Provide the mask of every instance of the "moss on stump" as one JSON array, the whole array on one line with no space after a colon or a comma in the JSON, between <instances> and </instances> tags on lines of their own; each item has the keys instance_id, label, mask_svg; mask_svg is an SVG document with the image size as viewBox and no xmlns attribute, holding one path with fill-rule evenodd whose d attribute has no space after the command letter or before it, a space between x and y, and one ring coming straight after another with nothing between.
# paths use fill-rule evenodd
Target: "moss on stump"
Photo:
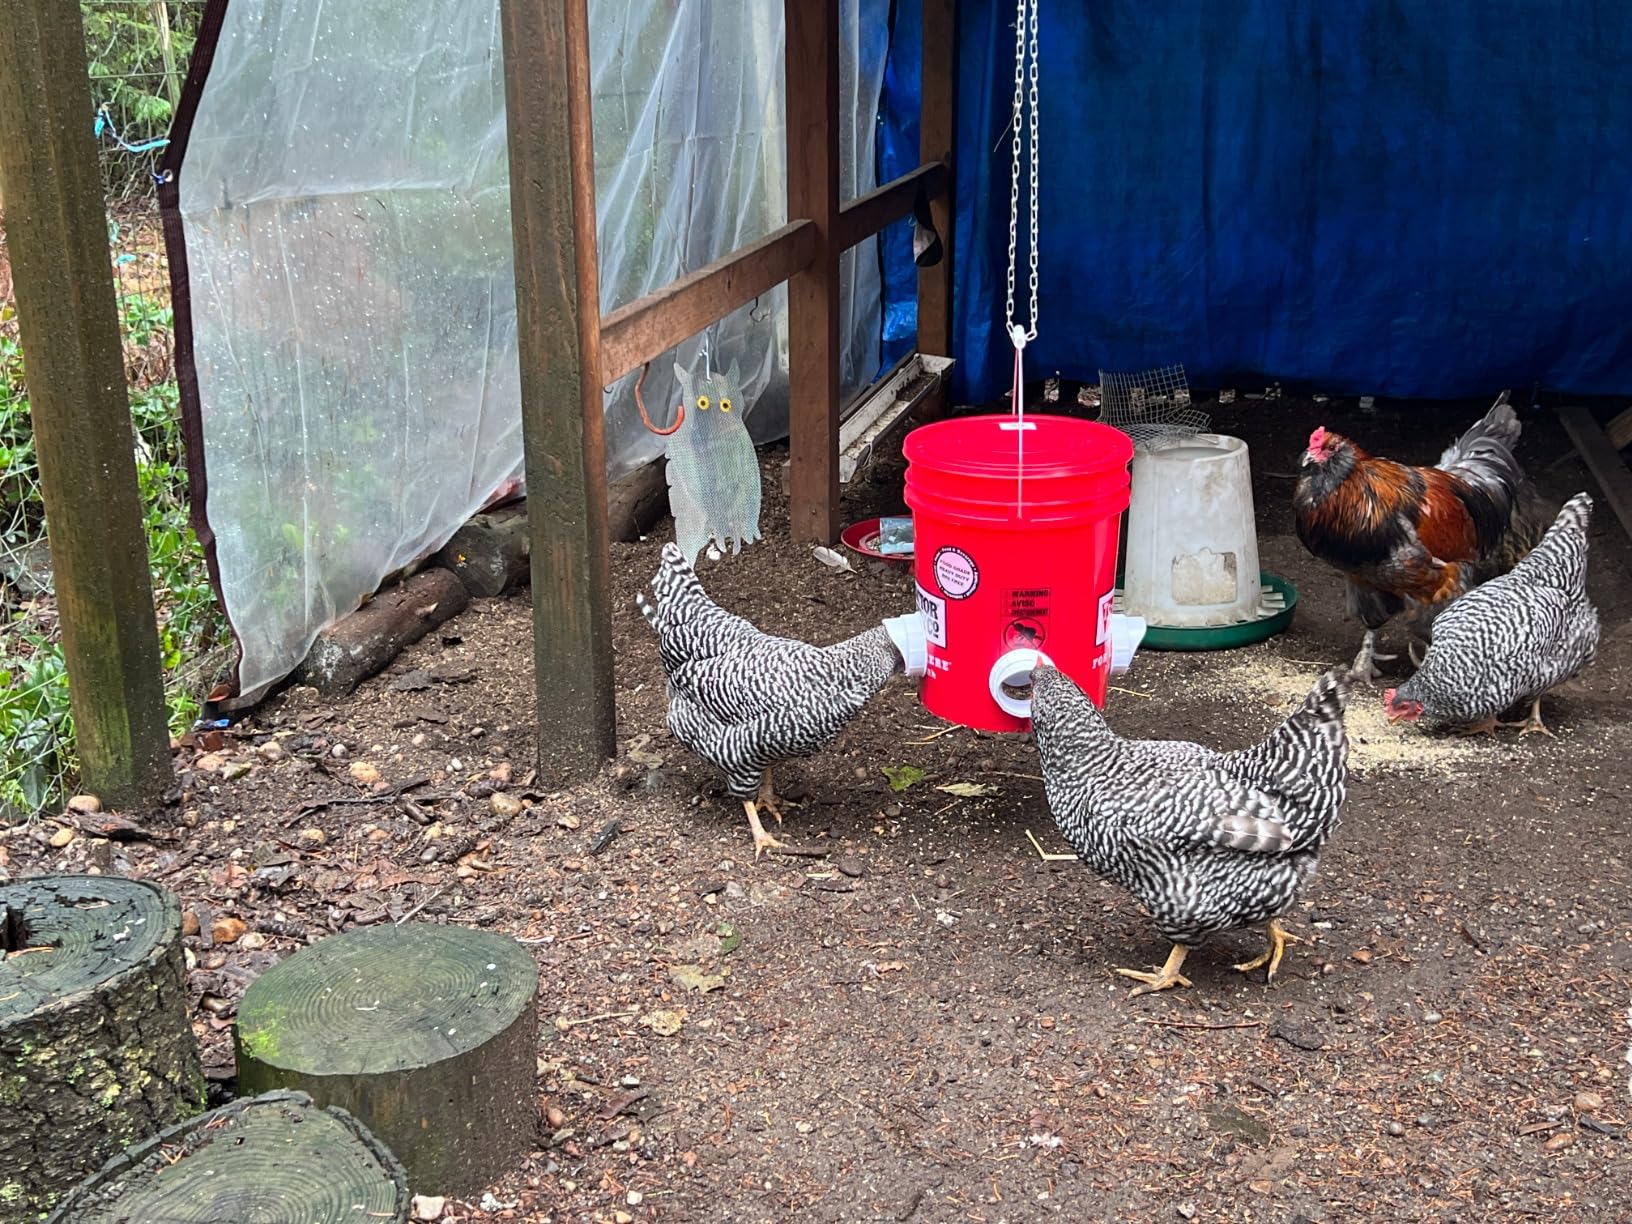
<instances>
[{"instance_id":1,"label":"moss on stump","mask_svg":"<svg viewBox=\"0 0 1632 1224\"><path fill-rule=\"evenodd\" d=\"M538 1125L535 1085L538 970L530 953L512 939L466 928L416 923L362 928L318 942L289 957L252 983L240 1005L235 1032L239 1089L248 1094L286 1087L305 1092L321 1105L336 1105L352 1114L399 1157L416 1192L471 1197L512 1171L536 1145Z\"/></svg>"},{"instance_id":2,"label":"moss on stump","mask_svg":"<svg viewBox=\"0 0 1632 1224\"><path fill-rule=\"evenodd\" d=\"M204 1109L204 1084L197 1045L188 1019L179 902L173 894L149 883L111 877L66 875L38 877L0 885L0 1154L0 1224L36 1221L72 1185L116 1153Z\"/></svg>"},{"instance_id":3,"label":"moss on stump","mask_svg":"<svg viewBox=\"0 0 1632 1224\"><path fill-rule=\"evenodd\" d=\"M319 1108L302 1092L275 1092L236 1102L188 1120L119 1155L75 1189L61 1203L46 1224L129 1224L136 1221L163 1221L167 1224L222 1224L227 1221L297 1221L301 1224L398 1224L409 1219L411 1200L405 1173L392 1154L344 1110Z\"/></svg>"}]
</instances>

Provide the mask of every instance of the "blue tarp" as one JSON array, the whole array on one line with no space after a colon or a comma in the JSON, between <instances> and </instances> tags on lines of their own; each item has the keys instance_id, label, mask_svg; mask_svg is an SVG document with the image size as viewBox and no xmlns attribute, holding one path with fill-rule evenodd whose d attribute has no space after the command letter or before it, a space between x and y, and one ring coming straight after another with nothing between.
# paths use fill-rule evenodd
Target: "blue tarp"
<instances>
[{"instance_id":1,"label":"blue tarp","mask_svg":"<svg viewBox=\"0 0 1632 1224\"><path fill-rule=\"evenodd\" d=\"M1394 3L1267 0L1043 0L1041 20L1041 332L1028 356L1028 374L1076 377L1183 362L1194 386L1227 386L1270 378L1338 393L1450 399L1533 385L1581 395L1632 393L1632 26L1632 6L1608 0L1398 0ZM1008 220L1008 129L1013 77L1013 5L972 0L960 4L956 229L954 234L956 398L979 403L1006 391L1010 356L1000 325ZM919 0L897 0L896 41L882 108L881 180L916 163ZM911 252L898 235L885 247L886 347L911 331Z\"/></svg>"}]
</instances>

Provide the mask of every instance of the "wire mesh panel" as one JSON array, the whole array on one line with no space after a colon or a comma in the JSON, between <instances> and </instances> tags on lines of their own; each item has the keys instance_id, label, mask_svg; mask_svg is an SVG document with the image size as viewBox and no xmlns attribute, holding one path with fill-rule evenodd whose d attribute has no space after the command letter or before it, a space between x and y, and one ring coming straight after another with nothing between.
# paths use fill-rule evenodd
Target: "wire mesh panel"
<instances>
[{"instance_id":1,"label":"wire mesh panel","mask_svg":"<svg viewBox=\"0 0 1632 1224\"><path fill-rule=\"evenodd\" d=\"M221 625L200 553L190 537L173 353L170 285L155 180L205 7L205 0L81 0L93 112L84 120L100 154L110 253L136 438L137 462L174 722L189 723L202 693L225 660ZM30 812L51 801L71 763L71 728L46 532L8 248L0 231L0 819Z\"/></svg>"},{"instance_id":2,"label":"wire mesh panel","mask_svg":"<svg viewBox=\"0 0 1632 1224\"><path fill-rule=\"evenodd\" d=\"M1187 437L1208 430L1210 416L1193 406L1183 365L1173 365L1135 373L1100 372L1100 421L1128 434L1137 447L1148 447L1166 440Z\"/></svg>"}]
</instances>

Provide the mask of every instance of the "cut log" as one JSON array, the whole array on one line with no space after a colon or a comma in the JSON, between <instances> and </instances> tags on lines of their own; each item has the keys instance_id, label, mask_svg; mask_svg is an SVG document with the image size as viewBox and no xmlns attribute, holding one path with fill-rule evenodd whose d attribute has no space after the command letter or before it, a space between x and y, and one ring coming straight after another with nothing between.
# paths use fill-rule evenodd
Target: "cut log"
<instances>
[{"instance_id":1,"label":"cut log","mask_svg":"<svg viewBox=\"0 0 1632 1224\"><path fill-rule=\"evenodd\" d=\"M472 1197L517 1167L538 1142L538 1117L535 1091L537 966L527 950L510 938L461 927L415 923L362 928L318 942L289 957L251 984L240 1005L235 1031L239 1088L248 1094L283 1088L305 1091L319 1104L338 1106L354 1115L398 1156L416 1193Z\"/></svg>"},{"instance_id":2,"label":"cut log","mask_svg":"<svg viewBox=\"0 0 1632 1224\"><path fill-rule=\"evenodd\" d=\"M297 672L298 680L329 696L347 695L362 682L382 670L406 647L468 606L469 596L462 582L446 569L435 568L424 571L385 591L319 635Z\"/></svg>"},{"instance_id":3,"label":"cut log","mask_svg":"<svg viewBox=\"0 0 1632 1224\"><path fill-rule=\"evenodd\" d=\"M529 543L526 502L517 502L472 516L429 562L457 575L472 598L490 598L511 592L530 582ZM670 511L664 461L659 459L646 464L613 483L608 490L609 537L616 542L634 543L647 533Z\"/></svg>"},{"instance_id":4,"label":"cut log","mask_svg":"<svg viewBox=\"0 0 1632 1224\"><path fill-rule=\"evenodd\" d=\"M68 1188L120 1151L203 1109L205 1089L198 1047L189 1022L181 933L181 907L175 895L154 885L112 876L42 876L0 885L0 1154L0 1224L37 1221Z\"/></svg>"},{"instance_id":5,"label":"cut log","mask_svg":"<svg viewBox=\"0 0 1632 1224\"><path fill-rule=\"evenodd\" d=\"M664 459L657 459L624 476L610 487L608 497L609 536L612 540L632 544L649 532L669 511L669 493Z\"/></svg>"},{"instance_id":6,"label":"cut log","mask_svg":"<svg viewBox=\"0 0 1632 1224\"><path fill-rule=\"evenodd\" d=\"M471 597L490 598L515 590L526 582L529 576L529 542L525 503L513 503L475 516L458 529L445 546L432 558L431 563L455 573Z\"/></svg>"},{"instance_id":7,"label":"cut log","mask_svg":"<svg viewBox=\"0 0 1632 1224\"><path fill-rule=\"evenodd\" d=\"M275 1092L229 1104L171 1127L113 1159L64 1198L46 1224L129 1224L136 1221L163 1221L167 1224L219 1224L224 1221L299 1221L303 1224L355 1224L364 1220L381 1224L408 1221L412 1201L405 1173L396 1158L353 1117L341 1109L319 1107L303 1092Z\"/></svg>"}]
</instances>

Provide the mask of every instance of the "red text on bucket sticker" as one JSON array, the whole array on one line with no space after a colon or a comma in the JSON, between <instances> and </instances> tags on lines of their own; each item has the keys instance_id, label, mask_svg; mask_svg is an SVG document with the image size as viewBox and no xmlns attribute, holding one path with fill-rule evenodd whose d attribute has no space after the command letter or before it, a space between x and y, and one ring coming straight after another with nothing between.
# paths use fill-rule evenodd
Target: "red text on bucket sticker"
<instances>
[{"instance_id":1,"label":"red text on bucket sticker","mask_svg":"<svg viewBox=\"0 0 1632 1224\"><path fill-rule=\"evenodd\" d=\"M934 557L933 568L937 585L948 599L959 600L967 598L975 592L979 583L978 567L970 556L960 549L948 546L937 550Z\"/></svg>"},{"instance_id":2,"label":"red text on bucket sticker","mask_svg":"<svg viewBox=\"0 0 1632 1224\"><path fill-rule=\"evenodd\" d=\"M946 632L946 606L945 601L931 594L920 585L916 587L918 610L924 625L926 637L929 642L944 649L947 645Z\"/></svg>"},{"instance_id":3,"label":"red text on bucket sticker","mask_svg":"<svg viewBox=\"0 0 1632 1224\"><path fill-rule=\"evenodd\" d=\"M1096 634L1096 645L1105 647L1110 640L1111 632L1111 621L1114 603L1114 592L1106 592L1099 601Z\"/></svg>"},{"instance_id":4,"label":"red text on bucket sticker","mask_svg":"<svg viewBox=\"0 0 1632 1224\"><path fill-rule=\"evenodd\" d=\"M1004 649L1041 648L1047 636L1051 592L1050 588L1017 588L1006 591L1004 604L1005 618L1002 639Z\"/></svg>"}]
</instances>

